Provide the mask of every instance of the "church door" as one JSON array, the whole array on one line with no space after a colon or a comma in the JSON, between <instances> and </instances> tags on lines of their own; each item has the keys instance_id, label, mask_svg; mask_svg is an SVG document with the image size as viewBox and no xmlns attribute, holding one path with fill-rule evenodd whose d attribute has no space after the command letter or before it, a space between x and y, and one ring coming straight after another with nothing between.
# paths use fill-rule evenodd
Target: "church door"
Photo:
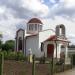
<instances>
[{"instance_id":1,"label":"church door","mask_svg":"<svg viewBox=\"0 0 75 75\"><path fill-rule=\"evenodd\" d=\"M48 44L47 47L47 57L52 57L54 50L54 45L52 44Z\"/></svg>"}]
</instances>

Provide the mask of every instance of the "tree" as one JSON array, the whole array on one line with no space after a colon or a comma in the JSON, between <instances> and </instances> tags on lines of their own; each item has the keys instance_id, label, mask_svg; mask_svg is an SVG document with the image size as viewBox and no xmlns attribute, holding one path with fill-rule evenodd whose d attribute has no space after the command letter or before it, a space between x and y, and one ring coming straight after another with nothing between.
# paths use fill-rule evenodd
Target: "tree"
<instances>
[{"instance_id":1,"label":"tree","mask_svg":"<svg viewBox=\"0 0 75 75\"><path fill-rule=\"evenodd\" d=\"M3 36L1 32L0 33L0 40L2 40Z\"/></svg>"},{"instance_id":2,"label":"tree","mask_svg":"<svg viewBox=\"0 0 75 75\"><path fill-rule=\"evenodd\" d=\"M2 47L2 41L0 39L0 50Z\"/></svg>"},{"instance_id":3,"label":"tree","mask_svg":"<svg viewBox=\"0 0 75 75\"><path fill-rule=\"evenodd\" d=\"M8 40L3 44L2 45L2 50L7 50L5 51L14 50L15 45L15 41L13 40Z\"/></svg>"},{"instance_id":4,"label":"tree","mask_svg":"<svg viewBox=\"0 0 75 75\"><path fill-rule=\"evenodd\" d=\"M2 38L3 36L1 32L0 33L0 49L2 49Z\"/></svg>"}]
</instances>

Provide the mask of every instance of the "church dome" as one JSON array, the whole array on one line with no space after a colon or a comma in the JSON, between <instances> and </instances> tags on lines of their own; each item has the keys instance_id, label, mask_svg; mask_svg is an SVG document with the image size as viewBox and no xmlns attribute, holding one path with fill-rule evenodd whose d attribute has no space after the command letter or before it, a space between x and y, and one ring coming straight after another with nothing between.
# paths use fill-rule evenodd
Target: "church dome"
<instances>
[{"instance_id":1,"label":"church dome","mask_svg":"<svg viewBox=\"0 0 75 75\"><path fill-rule=\"evenodd\" d=\"M42 24L42 22L37 18L33 18L31 19L30 19L28 23L37 23Z\"/></svg>"}]
</instances>

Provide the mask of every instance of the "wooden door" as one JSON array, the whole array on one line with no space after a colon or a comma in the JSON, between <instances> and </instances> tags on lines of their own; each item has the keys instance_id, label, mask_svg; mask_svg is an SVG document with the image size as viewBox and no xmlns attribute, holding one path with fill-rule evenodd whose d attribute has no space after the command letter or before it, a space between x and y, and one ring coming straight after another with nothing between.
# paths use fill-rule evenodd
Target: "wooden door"
<instances>
[{"instance_id":1,"label":"wooden door","mask_svg":"<svg viewBox=\"0 0 75 75\"><path fill-rule=\"evenodd\" d=\"M52 44L48 44L47 47L47 57L52 57L53 55L54 49L54 45Z\"/></svg>"}]
</instances>

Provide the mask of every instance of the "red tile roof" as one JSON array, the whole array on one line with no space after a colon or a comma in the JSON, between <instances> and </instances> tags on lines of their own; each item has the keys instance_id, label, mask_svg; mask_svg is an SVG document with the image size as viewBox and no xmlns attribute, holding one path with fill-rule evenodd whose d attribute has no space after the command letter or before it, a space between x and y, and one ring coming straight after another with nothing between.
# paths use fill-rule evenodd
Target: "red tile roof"
<instances>
[{"instance_id":1,"label":"red tile roof","mask_svg":"<svg viewBox=\"0 0 75 75\"><path fill-rule=\"evenodd\" d=\"M61 39L56 36L57 35L53 35L51 36L47 39L44 41L56 41L67 42L71 42L69 41L65 38L66 39Z\"/></svg>"},{"instance_id":2,"label":"red tile roof","mask_svg":"<svg viewBox=\"0 0 75 75\"><path fill-rule=\"evenodd\" d=\"M28 23L37 23L44 24L37 18L32 18L31 21L30 19Z\"/></svg>"},{"instance_id":3,"label":"red tile roof","mask_svg":"<svg viewBox=\"0 0 75 75\"><path fill-rule=\"evenodd\" d=\"M57 39L56 35L54 35L50 36L48 39L44 40L46 41L56 40Z\"/></svg>"}]
</instances>

